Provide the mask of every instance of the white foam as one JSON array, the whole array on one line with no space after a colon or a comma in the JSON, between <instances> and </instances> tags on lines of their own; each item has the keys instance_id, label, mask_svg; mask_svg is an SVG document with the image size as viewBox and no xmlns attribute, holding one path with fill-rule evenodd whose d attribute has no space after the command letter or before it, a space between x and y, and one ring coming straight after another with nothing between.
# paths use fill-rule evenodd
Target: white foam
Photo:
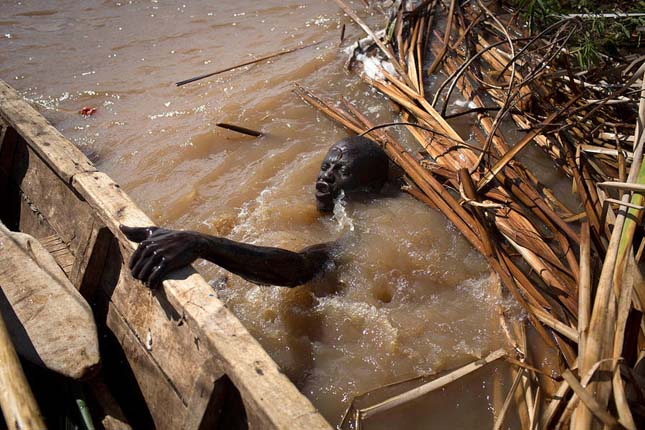
<instances>
[{"instance_id":1,"label":"white foam","mask_svg":"<svg viewBox=\"0 0 645 430\"><path fill-rule=\"evenodd\" d=\"M458 99L457 99L454 101L455 105L462 107L466 107L470 109L474 109L478 107L477 106L473 101L469 101Z\"/></svg>"},{"instance_id":2,"label":"white foam","mask_svg":"<svg viewBox=\"0 0 645 430\"><path fill-rule=\"evenodd\" d=\"M346 207L345 196L344 191L341 190L339 196L335 199L333 213L333 219L337 224L339 232L348 229L350 232L355 230L353 219L347 214Z\"/></svg>"},{"instance_id":3,"label":"white foam","mask_svg":"<svg viewBox=\"0 0 645 430\"><path fill-rule=\"evenodd\" d=\"M377 58L368 56L364 54L356 54L356 60L360 63L362 63L363 71L370 79L375 80L383 80L386 78L381 71L381 67L380 62Z\"/></svg>"}]
</instances>

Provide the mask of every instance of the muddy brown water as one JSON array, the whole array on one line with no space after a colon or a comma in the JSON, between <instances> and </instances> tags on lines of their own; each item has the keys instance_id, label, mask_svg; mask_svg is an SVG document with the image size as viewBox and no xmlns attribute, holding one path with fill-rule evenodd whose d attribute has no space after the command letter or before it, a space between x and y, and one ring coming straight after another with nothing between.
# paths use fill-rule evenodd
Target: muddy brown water
<instances>
[{"instance_id":1,"label":"muddy brown water","mask_svg":"<svg viewBox=\"0 0 645 430\"><path fill-rule=\"evenodd\" d=\"M332 276L295 289L256 286L202 261L197 266L221 297L294 382L334 426L354 396L382 385L449 368L475 359L505 344L495 312L500 301L484 261L441 215L401 192L373 201L338 205L334 217L320 215L315 208L312 185L325 150L346 133L291 93L295 81L330 97L346 96L377 123L393 118L386 101L342 68L347 56L338 49L340 26L347 21L332 1L239 0L234 2L61 1L2 1L0 23L0 76L31 101L102 170L114 178L157 223L173 228L191 229L253 243L294 249L343 237L346 245ZM472 428L492 424L493 401L481 377L442 398L392 412L376 426L391 422L403 428L425 428L430 415L439 428ZM319 45L180 88L172 83L288 48L318 41ZM214 127L216 122L228 122L264 131L265 136L253 139ZM384 22L382 14L361 12L376 29ZM363 35L348 22L347 38L355 40ZM84 106L97 108L93 116L85 118L77 113ZM542 169L550 175L548 162Z\"/></svg>"}]
</instances>

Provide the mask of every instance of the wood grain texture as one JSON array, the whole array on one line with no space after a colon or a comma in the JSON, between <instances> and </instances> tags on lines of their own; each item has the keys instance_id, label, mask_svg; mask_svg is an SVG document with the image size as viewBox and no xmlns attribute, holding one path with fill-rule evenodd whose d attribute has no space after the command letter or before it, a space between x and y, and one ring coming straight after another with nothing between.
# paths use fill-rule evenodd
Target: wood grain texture
<instances>
[{"instance_id":1,"label":"wood grain texture","mask_svg":"<svg viewBox=\"0 0 645 430\"><path fill-rule=\"evenodd\" d=\"M39 155L51 166L55 166L56 173L68 184L72 176L79 172L96 171L95 167L84 155L80 150L66 140L62 134L51 125L48 121L26 102L20 96L16 91L5 82L0 79L0 117L9 125L20 133L27 141L31 147L38 151ZM60 142L66 142L66 145L61 145Z\"/></svg>"},{"instance_id":2,"label":"wood grain texture","mask_svg":"<svg viewBox=\"0 0 645 430\"><path fill-rule=\"evenodd\" d=\"M42 419L37 405L24 374L3 319L0 314L0 406L9 430L40 430L46 428Z\"/></svg>"},{"instance_id":3,"label":"wood grain texture","mask_svg":"<svg viewBox=\"0 0 645 430\"><path fill-rule=\"evenodd\" d=\"M222 375L211 363L211 354L199 344L189 326L184 323L182 315L169 305L163 296L155 297L149 289L131 277L128 268L124 267L122 255L118 245L114 243L107 255L103 278L100 280L98 294L103 295L110 308L114 308L127 323L129 329L147 355L159 365L164 376L170 382L183 402L187 403L192 394L193 384L203 368L216 378Z\"/></svg>"},{"instance_id":4,"label":"wood grain texture","mask_svg":"<svg viewBox=\"0 0 645 430\"><path fill-rule=\"evenodd\" d=\"M37 216L44 218L69 249L73 256L83 256L94 231L94 217L92 208L83 201L66 183L61 180L55 172L28 143L22 134L15 150L13 168L11 175L11 180L20 190L24 197L29 203L31 212L35 211ZM26 212L22 216L26 216Z\"/></svg>"},{"instance_id":5,"label":"wood grain texture","mask_svg":"<svg viewBox=\"0 0 645 430\"><path fill-rule=\"evenodd\" d=\"M97 333L92 312L89 306L70 282L53 258L34 238L23 233L10 232L0 222L0 287L2 291L0 306L15 345L20 355L32 362L74 379L84 378L91 374L98 365L100 359L98 345Z\"/></svg>"},{"instance_id":6,"label":"wood grain texture","mask_svg":"<svg viewBox=\"0 0 645 430\"><path fill-rule=\"evenodd\" d=\"M160 367L145 350L136 337L129 329L127 322L112 306L108 312L106 323L111 329L125 353L129 365L137 379L128 382L134 385L137 385L144 397L154 421L157 430L168 430L179 429L186 413L186 407L176 391L165 377Z\"/></svg>"}]
</instances>

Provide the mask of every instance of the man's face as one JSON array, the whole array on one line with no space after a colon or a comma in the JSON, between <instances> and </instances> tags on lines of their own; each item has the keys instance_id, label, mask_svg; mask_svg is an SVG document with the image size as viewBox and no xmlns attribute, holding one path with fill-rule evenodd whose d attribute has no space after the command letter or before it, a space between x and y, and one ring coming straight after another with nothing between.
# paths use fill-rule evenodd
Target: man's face
<instances>
[{"instance_id":1,"label":"man's face","mask_svg":"<svg viewBox=\"0 0 645 430\"><path fill-rule=\"evenodd\" d=\"M375 170L382 171L381 165L370 158L362 148L361 144L352 144L346 141L340 141L331 147L321 164L321 168L316 183L316 190L315 195L318 209L323 212L332 212L334 204L334 200L343 190L347 195L354 191L364 190L374 186Z\"/></svg>"}]
</instances>

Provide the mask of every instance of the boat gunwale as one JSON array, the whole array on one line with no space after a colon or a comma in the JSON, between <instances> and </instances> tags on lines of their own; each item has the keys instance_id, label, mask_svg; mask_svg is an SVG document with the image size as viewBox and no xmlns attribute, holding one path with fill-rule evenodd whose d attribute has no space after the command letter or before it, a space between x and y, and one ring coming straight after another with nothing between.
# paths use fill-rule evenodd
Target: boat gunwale
<instances>
[{"instance_id":1,"label":"boat gunwale","mask_svg":"<svg viewBox=\"0 0 645 430\"><path fill-rule=\"evenodd\" d=\"M194 390L204 390L203 384L226 375L239 391L245 407L250 427L273 429L305 428L310 429L332 429L329 424L304 395L300 393L237 318L227 309L207 282L191 266L173 272L153 295L157 301L162 297L171 305L210 356L197 373ZM27 144L68 187L90 205L95 215L116 239L125 261L136 248L136 244L128 240L119 229L120 224L143 227L155 225L150 219L109 176L97 170L87 157L20 96L15 89L0 79L0 119L17 132ZM183 428L198 427L200 422L187 423L196 419L187 417Z\"/></svg>"}]
</instances>

